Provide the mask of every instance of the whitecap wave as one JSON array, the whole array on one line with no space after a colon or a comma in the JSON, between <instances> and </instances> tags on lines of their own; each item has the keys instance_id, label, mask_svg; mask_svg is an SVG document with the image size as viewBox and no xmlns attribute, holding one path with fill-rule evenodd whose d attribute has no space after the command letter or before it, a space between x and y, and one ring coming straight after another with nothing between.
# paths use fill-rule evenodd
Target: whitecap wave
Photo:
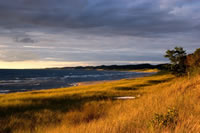
<instances>
[{"instance_id":1,"label":"whitecap wave","mask_svg":"<svg viewBox=\"0 0 200 133\"><path fill-rule=\"evenodd\" d=\"M10 92L10 90L0 90L0 93L6 93Z\"/></svg>"}]
</instances>

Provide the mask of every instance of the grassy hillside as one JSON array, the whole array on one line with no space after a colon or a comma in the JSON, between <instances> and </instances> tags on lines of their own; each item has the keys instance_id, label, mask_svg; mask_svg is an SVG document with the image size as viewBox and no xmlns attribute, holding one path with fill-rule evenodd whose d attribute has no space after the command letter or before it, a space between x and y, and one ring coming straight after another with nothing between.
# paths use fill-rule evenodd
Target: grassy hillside
<instances>
[{"instance_id":1,"label":"grassy hillside","mask_svg":"<svg viewBox=\"0 0 200 133\"><path fill-rule=\"evenodd\" d=\"M200 103L198 102L200 99L200 75L190 79L185 77L177 78L169 74L158 74L153 76L133 79L127 79L116 81L107 82L89 85L85 85L74 87L46 90L0 95L0 132L10 132L27 133L32 132L45 133L71 133L111 133L154 132L195 132L200 131ZM127 100L116 100L116 96L135 96L135 99Z\"/></svg>"}]
</instances>

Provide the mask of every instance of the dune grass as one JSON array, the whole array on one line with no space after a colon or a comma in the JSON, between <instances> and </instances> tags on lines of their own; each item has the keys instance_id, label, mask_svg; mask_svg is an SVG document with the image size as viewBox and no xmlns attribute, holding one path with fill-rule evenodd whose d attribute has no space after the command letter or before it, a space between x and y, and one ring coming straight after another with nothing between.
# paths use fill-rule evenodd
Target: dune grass
<instances>
[{"instance_id":1,"label":"dune grass","mask_svg":"<svg viewBox=\"0 0 200 133\"><path fill-rule=\"evenodd\" d=\"M159 72L161 70L154 68L156 69L140 69L136 70L138 69L134 70L129 70L132 72L151 72L149 73L155 72Z\"/></svg>"},{"instance_id":2,"label":"dune grass","mask_svg":"<svg viewBox=\"0 0 200 133\"><path fill-rule=\"evenodd\" d=\"M31 132L46 133L110 133L155 132L195 132L200 131L200 103L198 102L200 98L200 76L188 79L187 77L177 78L169 74L158 74L153 76L131 79L126 79L115 81L105 82L96 84L56 89L46 90L0 95L0 132L5 132L27 133ZM137 98L133 100L115 100L116 96L134 96Z\"/></svg>"}]
</instances>

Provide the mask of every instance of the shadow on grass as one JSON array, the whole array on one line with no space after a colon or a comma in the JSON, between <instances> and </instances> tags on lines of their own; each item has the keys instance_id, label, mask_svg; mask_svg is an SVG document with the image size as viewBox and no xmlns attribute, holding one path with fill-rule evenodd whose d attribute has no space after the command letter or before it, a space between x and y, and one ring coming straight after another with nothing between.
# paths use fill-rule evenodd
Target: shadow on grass
<instances>
[{"instance_id":1,"label":"shadow on grass","mask_svg":"<svg viewBox=\"0 0 200 133\"><path fill-rule=\"evenodd\" d=\"M149 80L147 83L143 84L138 84L133 86L127 87L122 87L124 86L119 87L115 87L116 90L125 90L123 91L130 90L138 90L144 87L152 86L158 84L170 81L174 78L166 78L168 79L158 80Z\"/></svg>"},{"instance_id":2,"label":"shadow on grass","mask_svg":"<svg viewBox=\"0 0 200 133\"><path fill-rule=\"evenodd\" d=\"M167 79L159 80L149 80L148 83L150 85L154 85L166 82L170 81L174 78L165 78Z\"/></svg>"},{"instance_id":3,"label":"shadow on grass","mask_svg":"<svg viewBox=\"0 0 200 133\"><path fill-rule=\"evenodd\" d=\"M131 87L115 87L116 90L137 90L139 88Z\"/></svg>"},{"instance_id":4,"label":"shadow on grass","mask_svg":"<svg viewBox=\"0 0 200 133\"><path fill-rule=\"evenodd\" d=\"M88 102L95 101L112 99L112 96L98 96L100 95L94 96L82 97L73 95L71 96L66 96L55 98L45 98L29 99L25 99L25 101L31 102L31 104L25 105L20 105L4 107L0 107L0 118L3 118L14 114L23 113L27 111L39 111L45 109L51 110L53 111L66 112L70 110L76 109L80 109L83 104Z\"/></svg>"},{"instance_id":5,"label":"shadow on grass","mask_svg":"<svg viewBox=\"0 0 200 133\"><path fill-rule=\"evenodd\" d=\"M43 98L31 99L27 99L23 102L31 102L31 104L23 105L19 105L4 107L0 107L0 132L9 133L19 129L24 129L28 130L32 132L35 132L37 126L40 125L40 126L45 125L54 124L54 125L58 124L62 121L63 117L59 117L69 112L74 111L83 112L81 111L85 108L85 104L88 103L95 102L94 107L98 108L98 104L96 104L96 101L101 101L108 100L113 98L113 96L108 96L110 95L105 96L105 92L104 91L104 95L99 93L98 93L94 96L95 95L84 97L82 97L81 94L79 96L78 94L69 96L65 96L53 98ZM94 113L85 114L83 118L81 119L89 121L90 120L100 118L93 114L96 112L91 111L89 112L93 112ZM77 115L80 116L81 113ZM75 119L74 117L72 120ZM86 112L88 112L87 109Z\"/></svg>"}]
</instances>

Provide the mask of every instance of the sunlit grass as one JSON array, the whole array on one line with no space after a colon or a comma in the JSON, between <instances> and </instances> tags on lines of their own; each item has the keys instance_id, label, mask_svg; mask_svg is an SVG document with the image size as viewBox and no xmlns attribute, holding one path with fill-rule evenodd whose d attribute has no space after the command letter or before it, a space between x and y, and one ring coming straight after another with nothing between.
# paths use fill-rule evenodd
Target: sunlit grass
<instances>
[{"instance_id":1,"label":"sunlit grass","mask_svg":"<svg viewBox=\"0 0 200 133\"><path fill-rule=\"evenodd\" d=\"M156 69L141 69L135 70L131 70L129 71L136 72L159 72L161 70L154 68Z\"/></svg>"},{"instance_id":2,"label":"sunlit grass","mask_svg":"<svg viewBox=\"0 0 200 133\"><path fill-rule=\"evenodd\" d=\"M22 133L34 132L71 133L104 133L102 132L110 133L123 132L121 133L144 132L187 132L191 131L195 132L200 130L200 105L198 101L200 97L200 78L199 76L189 79L184 77L182 78L176 78L169 74L160 74L152 76L133 79L125 79L116 81L112 81L89 85L85 85L74 87L46 90L0 95L0 132L15 132ZM137 98L133 100L114 100L118 96L136 96ZM169 108L173 108L177 111L177 115L173 115L173 112L168 115ZM156 125L152 120L157 120L156 115L156 114L160 114ZM168 120L166 124L162 124L161 120ZM162 116L166 116L163 119Z\"/></svg>"}]
</instances>

